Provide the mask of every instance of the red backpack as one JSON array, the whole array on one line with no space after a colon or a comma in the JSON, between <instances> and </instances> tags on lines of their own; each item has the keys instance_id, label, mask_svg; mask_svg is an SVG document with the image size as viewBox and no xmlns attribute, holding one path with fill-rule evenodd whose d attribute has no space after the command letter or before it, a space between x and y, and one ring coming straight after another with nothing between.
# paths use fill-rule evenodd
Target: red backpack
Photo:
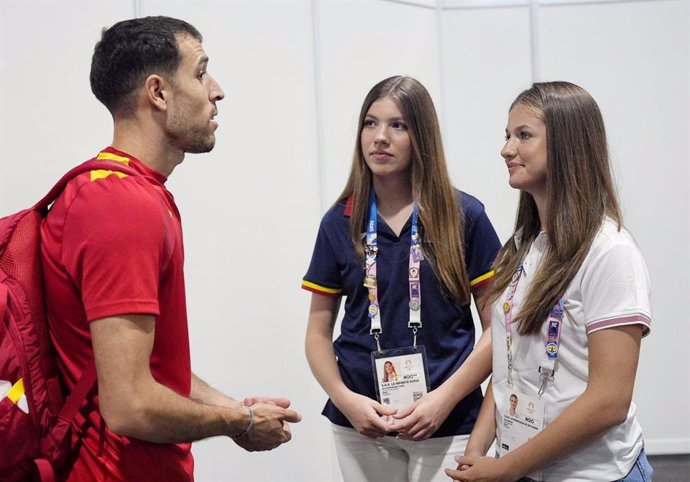
<instances>
[{"instance_id":1,"label":"red backpack","mask_svg":"<svg viewBox=\"0 0 690 482\"><path fill-rule=\"evenodd\" d=\"M97 169L106 169L136 176L136 171L120 162L93 159L74 168L62 177L49 193L34 206L0 219L0 398L0 481L22 481L34 479L38 475L43 481L55 481L54 473L65 461L69 452L72 421L96 383L95 363L92 361L68 398L64 396L55 354L49 336L45 302L40 243L40 227L49 207L62 192L67 182L82 173Z\"/></svg>"}]
</instances>

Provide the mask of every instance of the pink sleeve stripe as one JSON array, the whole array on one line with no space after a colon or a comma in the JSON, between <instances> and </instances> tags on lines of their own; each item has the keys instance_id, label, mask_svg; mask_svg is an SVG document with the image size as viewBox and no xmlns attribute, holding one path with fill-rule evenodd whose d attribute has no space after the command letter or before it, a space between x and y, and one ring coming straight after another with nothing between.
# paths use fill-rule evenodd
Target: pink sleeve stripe
<instances>
[{"instance_id":1,"label":"pink sleeve stripe","mask_svg":"<svg viewBox=\"0 0 690 482\"><path fill-rule=\"evenodd\" d=\"M587 325L587 334L589 334L604 329L620 326L639 324L643 325L643 336L649 334L651 326L651 320L647 315L641 314L635 314L624 316L604 319L593 322Z\"/></svg>"}]
</instances>

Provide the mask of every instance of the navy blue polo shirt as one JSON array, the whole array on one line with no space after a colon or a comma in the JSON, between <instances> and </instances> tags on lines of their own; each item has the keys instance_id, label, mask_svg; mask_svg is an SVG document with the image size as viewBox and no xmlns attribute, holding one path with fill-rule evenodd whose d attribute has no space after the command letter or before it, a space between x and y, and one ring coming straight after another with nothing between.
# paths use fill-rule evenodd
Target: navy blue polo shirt
<instances>
[{"instance_id":1,"label":"navy blue polo shirt","mask_svg":"<svg viewBox=\"0 0 690 482\"><path fill-rule=\"evenodd\" d=\"M370 353L376 349L376 343L370 332L368 289L364 285L364 262L357 260L349 229L349 210L343 202L331 208L324 216L321 222L308 272L304 277L302 287L318 294L345 297L344 314L341 324L341 333L333 345L341 376L346 386L357 393L376 399L376 391ZM440 283L426 260L422 260L420 268L422 299L421 317L423 326L417 336L417 343L426 346L431 390L435 389L454 373L472 351L475 343L475 331L470 306L458 304L444 295ZM407 222L398 237L379 216L377 268L378 296L382 323L381 348L386 349L411 346L413 341L411 330L407 326L409 318L409 290L408 279L411 218ZM493 274L491 267L494 259L501 246L496 233L485 212L483 204L471 195L456 190L457 198L464 214L465 224L464 242L466 267L473 289L488 281ZM446 420L431 437L438 437L469 434L476 420L482 400L481 388L477 388L455 406ZM329 399L322 413L334 423L346 427L353 427Z\"/></svg>"}]
</instances>

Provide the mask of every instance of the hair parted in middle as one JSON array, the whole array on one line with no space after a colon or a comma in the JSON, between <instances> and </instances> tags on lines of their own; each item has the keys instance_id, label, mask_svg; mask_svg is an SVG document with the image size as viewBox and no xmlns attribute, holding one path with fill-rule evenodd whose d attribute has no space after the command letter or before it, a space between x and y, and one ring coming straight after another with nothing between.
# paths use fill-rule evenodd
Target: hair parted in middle
<instances>
[{"instance_id":1,"label":"hair parted in middle","mask_svg":"<svg viewBox=\"0 0 690 482\"><path fill-rule=\"evenodd\" d=\"M525 304L514 318L521 335L538 333L547 319L550 310L563 294L582 264L605 217L612 218L621 228L623 222L610 168L604 121L597 103L585 89L568 82L552 82L534 83L531 88L520 93L510 107L509 111L518 106L528 109L545 124L547 151L547 219L545 228L549 241L549 248L537 271L526 296ZM504 291L542 228L536 204L531 194L521 191L514 234L501 249L494 264L496 274L488 295L489 301L495 301ZM520 242L516 243L516 234L520 233Z\"/></svg>"},{"instance_id":2,"label":"hair parted in middle","mask_svg":"<svg viewBox=\"0 0 690 482\"><path fill-rule=\"evenodd\" d=\"M350 174L345 187L335 204L344 202L353 197L353 208L350 223L351 236L358 257L364 260L364 241L362 235L367 219L369 198L372 193L373 179L372 174L365 161L361 141L361 135L367 114L372 104L378 100L386 98L391 99L400 110L407 125L411 144L410 161L412 195L419 211L420 231L424 253L447 294L458 303L467 305L470 301L470 285L465 264L463 240L464 220L448 173L437 115L431 96L423 85L415 79L405 76L394 76L381 81L370 90L363 103L359 117L357 135Z\"/></svg>"}]
</instances>

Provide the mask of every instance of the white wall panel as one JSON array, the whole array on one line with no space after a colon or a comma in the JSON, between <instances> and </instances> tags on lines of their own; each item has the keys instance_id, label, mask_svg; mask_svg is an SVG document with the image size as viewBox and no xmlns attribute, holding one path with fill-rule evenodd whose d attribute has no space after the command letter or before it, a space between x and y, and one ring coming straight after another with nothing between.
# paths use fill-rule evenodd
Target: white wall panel
<instances>
[{"instance_id":1,"label":"white wall panel","mask_svg":"<svg viewBox=\"0 0 690 482\"><path fill-rule=\"evenodd\" d=\"M18 210L38 200L68 168L91 157L112 141L111 119L107 112L91 93L88 76L93 49L102 27L131 14L131 0L104 0L97 3L87 0L75 1L26 0L22 1L0 0L0 126L0 151L2 155L0 175L0 215Z\"/></svg>"},{"instance_id":2,"label":"white wall panel","mask_svg":"<svg viewBox=\"0 0 690 482\"><path fill-rule=\"evenodd\" d=\"M436 18L434 10L412 5L372 0L357 0L335 1L324 0L318 3L321 55L318 60L321 70L323 97L322 107L324 128L323 147L324 157L322 161L324 198L328 206L333 203L345 184L350 168L355 141L358 116L364 98L371 87L381 80L393 75L409 75L418 79L425 85L438 105L438 52L436 40Z\"/></svg>"},{"instance_id":3,"label":"white wall panel","mask_svg":"<svg viewBox=\"0 0 690 482\"><path fill-rule=\"evenodd\" d=\"M643 341L635 397L649 452L690 452L690 422L687 418L664 415L685 413L690 403L690 373L687 363L679 361L690 341L686 310L681 307L690 292L690 201L688 190L690 149L688 143L689 121L690 1L663 1L654 2L614 3L541 7L539 22L541 31L542 79L568 79L587 88L600 105L607 127L611 154L627 224L643 250L650 273L653 291L653 327L651 336Z\"/></svg>"},{"instance_id":4,"label":"white wall panel","mask_svg":"<svg viewBox=\"0 0 690 482\"><path fill-rule=\"evenodd\" d=\"M531 84L531 70L529 9L524 7L510 8L448 10L443 13L443 20L445 110L443 132L449 169L455 185L479 198L484 204L502 242L512 234L518 193L509 187L507 170L500 153L504 140L508 108L517 93Z\"/></svg>"}]
</instances>

